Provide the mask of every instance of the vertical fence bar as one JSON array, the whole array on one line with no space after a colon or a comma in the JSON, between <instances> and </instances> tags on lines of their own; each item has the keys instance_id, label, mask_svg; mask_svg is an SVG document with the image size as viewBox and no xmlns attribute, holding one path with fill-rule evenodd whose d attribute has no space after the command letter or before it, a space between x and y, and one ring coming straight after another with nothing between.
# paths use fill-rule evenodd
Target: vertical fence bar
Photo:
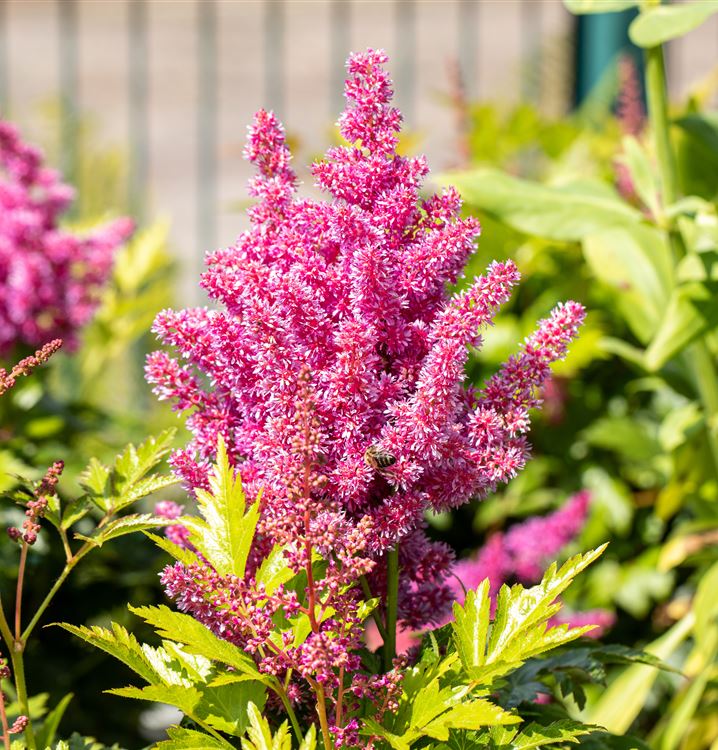
<instances>
[{"instance_id":1,"label":"vertical fence bar","mask_svg":"<svg viewBox=\"0 0 718 750\"><path fill-rule=\"evenodd\" d=\"M76 0L58 0L59 60L60 116L60 164L65 179L72 184L78 184L78 160L79 156L78 133L78 43L77 29L78 21Z\"/></svg>"},{"instance_id":2,"label":"vertical fence bar","mask_svg":"<svg viewBox=\"0 0 718 750\"><path fill-rule=\"evenodd\" d=\"M351 5L350 0L332 0L330 8L330 94L329 101L331 109L330 116L335 120L344 107L343 89L345 77L344 73L346 59L350 50L351 26Z\"/></svg>"},{"instance_id":3,"label":"vertical fence bar","mask_svg":"<svg viewBox=\"0 0 718 750\"><path fill-rule=\"evenodd\" d=\"M218 203L217 176L217 131L218 127L217 68L217 6L215 0L198 0L198 74L197 169L197 222L198 264L203 271L204 253L215 249L217 241L216 232L216 212Z\"/></svg>"},{"instance_id":4,"label":"vertical fence bar","mask_svg":"<svg viewBox=\"0 0 718 750\"><path fill-rule=\"evenodd\" d=\"M9 61L8 38L8 29L7 18L8 12L6 0L0 0L0 117L7 116L9 108L10 91L9 86Z\"/></svg>"},{"instance_id":5,"label":"vertical fence bar","mask_svg":"<svg viewBox=\"0 0 718 750\"><path fill-rule=\"evenodd\" d=\"M285 8L283 0L264 0L264 38L265 82L265 100L267 108L271 109L281 117L285 116L284 108L285 104L284 79L285 64L284 57Z\"/></svg>"},{"instance_id":6,"label":"vertical fence bar","mask_svg":"<svg viewBox=\"0 0 718 750\"><path fill-rule=\"evenodd\" d=\"M147 217L146 203L149 168L148 80L147 6L146 0L129 0L128 8L129 100L129 133L130 153L128 183L128 209L138 223L143 224Z\"/></svg>"},{"instance_id":7,"label":"vertical fence bar","mask_svg":"<svg viewBox=\"0 0 718 750\"><path fill-rule=\"evenodd\" d=\"M478 48L478 0L458 0L458 57L459 69L465 95L468 100L476 99L478 92L477 65L476 51Z\"/></svg>"},{"instance_id":8,"label":"vertical fence bar","mask_svg":"<svg viewBox=\"0 0 718 750\"><path fill-rule=\"evenodd\" d=\"M542 40L541 33L542 3L534 0L524 0L521 4L521 84L522 100L536 104L540 101L542 84L542 52L541 48Z\"/></svg>"},{"instance_id":9,"label":"vertical fence bar","mask_svg":"<svg viewBox=\"0 0 718 750\"><path fill-rule=\"evenodd\" d=\"M412 126L415 114L415 100L416 28L416 6L414 0L395 0L395 42L397 53L397 67L396 86L399 104L406 122Z\"/></svg>"}]
</instances>

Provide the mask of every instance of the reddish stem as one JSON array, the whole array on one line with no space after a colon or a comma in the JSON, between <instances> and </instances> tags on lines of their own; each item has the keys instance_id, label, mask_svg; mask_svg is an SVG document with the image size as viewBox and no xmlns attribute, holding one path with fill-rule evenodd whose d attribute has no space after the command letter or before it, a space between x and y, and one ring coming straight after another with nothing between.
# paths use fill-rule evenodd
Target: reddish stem
<instances>
[{"instance_id":1,"label":"reddish stem","mask_svg":"<svg viewBox=\"0 0 718 750\"><path fill-rule=\"evenodd\" d=\"M8 721L7 718L5 704L5 695L0 688L0 717L2 722L3 734L3 738L5 750L10 750L11 744Z\"/></svg>"},{"instance_id":2,"label":"reddish stem","mask_svg":"<svg viewBox=\"0 0 718 750\"><path fill-rule=\"evenodd\" d=\"M23 542L18 573L15 608L15 640L20 642L22 634L21 625L21 615L22 599L24 580L24 576L27 558L28 542Z\"/></svg>"}]
</instances>

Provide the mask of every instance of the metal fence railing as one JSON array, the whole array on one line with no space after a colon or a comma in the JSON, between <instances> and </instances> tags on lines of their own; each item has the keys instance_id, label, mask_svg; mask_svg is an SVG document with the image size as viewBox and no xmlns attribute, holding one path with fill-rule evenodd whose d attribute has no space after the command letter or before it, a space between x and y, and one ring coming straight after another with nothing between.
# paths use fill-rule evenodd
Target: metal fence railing
<instances>
[{"instance_id":1,"label":"metal fence railing","mask_svg":"<svg viewBox=\"0 0 718 750\"><path fill-rule=\"evenodd\" d=\"M306 160L329 140L329 128L343 104L342 89L345 57L350 50L368 46L385 47L390 53L398 100L408 126L426 137L422 146L436 166L444 166L451 149L451 116L440 96L447 88L446 62L457 64L469 98L530 100L560 109L568 104L571 88L573 22L559 0L121 0L0 0L0 110L23 124L30 121L40 100L54 97L59 103L60 167L72 177L80 151L78 121L91 112L111 137L125 143L128 166L128 209L142 222L157 210L169 214L175 225L173 236L193 278L204 251L230 242L243 221L226 208L243 195L243 180L247 173L239 158L245 125L256 107L266 105L281 114ZM715 53L718 21L703 29L704 39L689 50L676 45L671 54L672 66L687 80Z\"/></svg>"}]
</instances>

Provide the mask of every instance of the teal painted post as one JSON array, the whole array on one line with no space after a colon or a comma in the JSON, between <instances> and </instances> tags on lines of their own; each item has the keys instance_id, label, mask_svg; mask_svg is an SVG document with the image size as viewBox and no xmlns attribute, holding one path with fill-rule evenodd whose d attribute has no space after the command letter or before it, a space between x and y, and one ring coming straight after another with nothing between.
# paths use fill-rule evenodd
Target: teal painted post
<instances>
[{"instance_id":1,"label":"teal painted post","mask_svg":"<svg viewBox=\"0 0 718 750\"><path fill-rule=\"evenodd\" d=\"M628 38L628 28L635 15L635 11L628 10L619 13L591 14L577 17L575 100L576 104L580 104L604 77L611 67L615 67L617 61L621 53L631 54L640 69L641 57Z\"/></svg>"}]
</instances>

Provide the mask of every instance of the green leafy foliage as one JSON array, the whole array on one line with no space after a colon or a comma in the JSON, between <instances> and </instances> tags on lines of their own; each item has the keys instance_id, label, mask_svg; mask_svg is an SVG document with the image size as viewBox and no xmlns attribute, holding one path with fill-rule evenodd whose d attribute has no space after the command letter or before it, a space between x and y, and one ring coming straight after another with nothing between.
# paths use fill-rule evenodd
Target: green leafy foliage
<instances>
[{"instance_id":1,"label":"green leafy foliage","mask_svg":"<svg viewBox=\"0 0 718 750\"><path fill-rule=\"evenodd\" d=\"M571 558L558 570L555 563L550 566L539 585L528 589L516 585L510 588L504 585L498 595L494 620L489 632L489 615L490 603L487 580L474 592L468 592L464 605L454 604L454 638L461 662L469 677L480 684L488 686L497 678L517 669L524 661L577 638L589 631L591 627L570 628L566 625L548 626L548 620L558 612L561 605L555 600L568 587L575 576L601 555L605 546L590 553Z\"/></svg>"},{"instance_id":2,"label":"green leafy foliage","mask_svg":"<svg viewBox=\"0 0 718 750\"><path fill-rule=\"evenodd\" d=\"M627 10L635 7L639 4L641 0L564 0L564 4L569 11L576 14L585 14L613 12Z\"/></svg>"},{"instance_id":3,"label":"green leafy foliage","mask_svg":"<svg viewBox=\"0 0 718 750\"><path fill-rule=\"evenodd\" d=\"M138 446L129 444L116 459L112 467L106 466L96 459L92 459L80 478L80 483L88 498L103 511L115 512L121 510L151 493L174 484L177 480L170 475L162 476L150 474L170 451L175 434L175 430L168 430L148 439Z\"/></svg>"},{"instance_id":4,"label":"green leafy foliage","mask_svg":"<svg viewBox=\"0 0 718 750\"><path fill-rule=\"evenodd\" d=\"M240 578L244 576L247 559L259 516L259 503L255 502L245 514L246 503L240 478L230 466L224 442L220 439L217 452L217 462L209 478L210 491L197 490L196 494L199 510L203 517L187 519L186 524L191 533L191 540L219 573L236 575Z\"/></svg>"},{"instance_id":5,"label":"green leafy foliage","mask_svg":"<svg viewBox=\"0 0 718 750\"><path fill-rule=\"evenodd\" d=\"M651 7L646 8L633 22L629 30L629 35L632 42L638 46L646 48L655 47L685 34L701 25L705 20L718 11L718 2L714 0L702 0L693 2Z\"/></svg>"}]
</instances>

